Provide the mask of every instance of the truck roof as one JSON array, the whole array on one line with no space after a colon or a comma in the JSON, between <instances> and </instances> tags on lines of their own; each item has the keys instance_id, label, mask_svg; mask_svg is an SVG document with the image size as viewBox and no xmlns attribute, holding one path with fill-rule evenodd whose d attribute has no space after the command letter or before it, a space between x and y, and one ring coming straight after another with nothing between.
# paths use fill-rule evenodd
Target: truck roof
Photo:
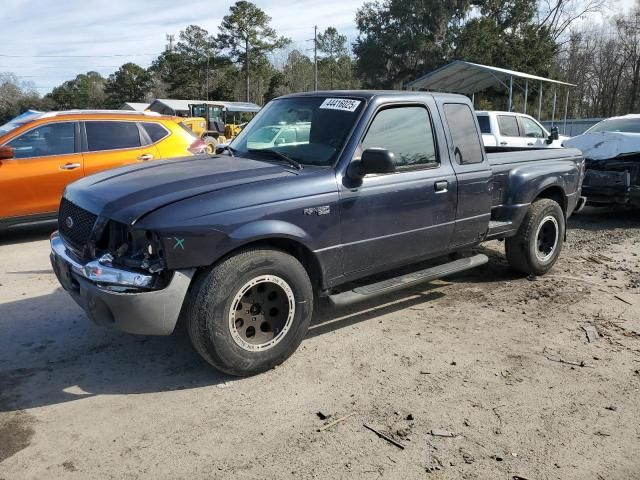
<instances>
[{"instance_id":1,"label":"truck roof","mask_svg":"<svg viewBox=\"0 0 640 480\"><path fill-rule=\"evenodd\" d=\"M491 114L502 115L518 115L532 117L529 114L521 112L516 112L489 110L491 111L483 110L476 110L475 114L482 115L487 115Z\"/></svg>"},{"instance_id":2,"label":"truck roof","mask_svg":"<svg viewBox=\"0 0 640 480\"><path fill-rule=\"evenodd\" d=\"M352 97L361 98L369 100L375 98L388 97L386 98L401 97L417 97L432 96L436 98L454 98L459 99L463 98L469 100L467 96L459 94L425 91L389 90L322 90L320 91L302 92L285 95L277 98L312 97Z\"/></svg>"}]
</instances>

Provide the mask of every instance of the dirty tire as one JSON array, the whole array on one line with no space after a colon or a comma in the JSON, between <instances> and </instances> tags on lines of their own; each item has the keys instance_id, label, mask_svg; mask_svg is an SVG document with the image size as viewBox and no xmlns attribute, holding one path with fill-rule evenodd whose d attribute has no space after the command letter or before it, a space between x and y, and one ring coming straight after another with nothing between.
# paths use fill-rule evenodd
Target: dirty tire
<instances>
[{"instance_id":1,"label":"dirty tire","mask_svg":"<svg viewBox=\"0 0 640 480\"><path fill-rule=\"evenodd\" d=\"M190 338L195 348L207 362L223 372L236 376L247 376L263 372L285 361L297 348L305 336L311 320L313 309L313 290L308 274L302 264L295 258L281 250L265 248L252 249L242 251L227 258L198 277L192 291L186 319ZM284 312L273 318L283 321L280 329L263 330L263 326L271 320L276 305ZM257 345L247 343L262 335L274 335L271 346L268 341ZM241 296L248 286L258 280L263 282L249 288L245 296ZM255 325L253 338L247 338L251 325ZM257 301L265 302L264 312L258 312L262 304ZM259 289L263 284L267 293L260 294ZM241 319L244 329L236 328ZM273 279L277 284L263 279ZM273 332L280 331L280 337ZM244 303L245 298L252 300ZM244 320L236 317L245 316Z\"/></svg>"},{"instance_id":2,"label":"dirty tire","mask_svg":"<svg viewBox=\"0 0 640 480\"><path fill-rule=\"evenodd\" d=\"M218 141L213 137L209 136L205 136L202 140L204 141L206 148L206 152L210 154L215 154L216 152L216 148L218 144Z\"/></svg>"},{"instance_id":3,"label":"dirty tire","mask_svg":"<svg viewBox=\"0 0 640 480\"><path fill-rule=\"evenodd\" d=\"M553 267L561 251L565 233L565 219L563 211L558 203L550 199L538 199L529 208L516 235L506 239L505 246L507 259L511 267L517 271L529 275L543 275ZM555 237L555 245L551 245Z\"/></svg>"}]
</instances>

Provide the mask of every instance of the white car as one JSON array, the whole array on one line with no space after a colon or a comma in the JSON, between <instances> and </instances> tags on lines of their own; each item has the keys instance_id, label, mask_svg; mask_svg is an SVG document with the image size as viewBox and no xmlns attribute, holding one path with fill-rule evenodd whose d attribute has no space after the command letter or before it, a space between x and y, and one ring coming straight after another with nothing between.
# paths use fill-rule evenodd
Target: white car
<instances>
[{"instance_id":1,"label":"white car","mask_svg":"<svg viewBox=\"0 0 640 480\"><path fill-rule=\"evenodd\" d=\"M511 112L489 111L477 111L476 113L483 139L484 146L498 150L502 148L506 149L541 148L562 148L562 142L570 137L559 136L555 126L550 133L537 121L529 115Z\"/></svg>"}]
</instances>

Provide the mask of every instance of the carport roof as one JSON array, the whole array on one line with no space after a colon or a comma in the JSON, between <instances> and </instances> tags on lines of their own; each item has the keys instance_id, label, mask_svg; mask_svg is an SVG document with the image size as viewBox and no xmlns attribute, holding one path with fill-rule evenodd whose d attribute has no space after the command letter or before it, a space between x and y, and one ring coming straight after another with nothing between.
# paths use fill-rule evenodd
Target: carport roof
<instances>
[{"instance_id":1,"label":"carport roof","mask_svg":"<svg viewBox=\"0 0 640 480\"><path fill-rule=\"evenodd\" d=\"M460 93L469 95L495 86L509 87L510 78L549 83L558 85L575 86L574 84L502 68L472 63L459 60L451 63L433 71L407 84L406 88Z\"/></svg>"},{"instance_id":2,"label":"carport roof","mask_svg":"<svg viewBox=\"0 0 640 480\"><path fill-rule=\"evenodd\" d=\"M124 102L120 108L122 110L144 111L148 108L150 104L149 103L133 102Z\"/></svg>"},{"instance_id":3,"label":"carport roof","mask_svg":"<svg viewBox=\"0 0 640 480\"><path fill-rule=\"evenodd\" d=\"M187 113L190 109L190 105L195 105L206 104L223 106L227 111L248 112L257 112L262 108L256 104L249 102L235 102L217 101L195 100L163 99L155 99L148 108L153 109L156 104L161 104L172 109L176 112L182 111Z\"/></svg>"}]
</instances>

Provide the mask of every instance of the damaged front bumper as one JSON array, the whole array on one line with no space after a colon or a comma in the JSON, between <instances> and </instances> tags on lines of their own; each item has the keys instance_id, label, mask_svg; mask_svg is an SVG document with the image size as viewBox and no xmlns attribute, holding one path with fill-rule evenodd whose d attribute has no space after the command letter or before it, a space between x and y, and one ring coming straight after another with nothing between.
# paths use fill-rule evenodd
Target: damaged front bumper
<instances>
[{"instance_id":1,"label":"damaged front bumper","mask_svg":"<svg viewBox=\"0 0 640 480\"><path fill-rule=\"evenodd\" d=\"M152 335L168 335L172 333L176 324L195 269L181 270L175 271L166 284L159 289L157 275L136 272L106 265L97 260L82 263L66 246L57 232L51 236L51 253L50 257L53 269L61 285L83 309L91 320L98 325L109 326L128 333Z\"/></svg>"},{"instance_id":2,"label":"damaged front bumper","mask_svg":"<svg viewBox=\"0 0 640 480\"><path fill-rule=\"evenodd\" d=\"M585 177L583 183L583 192L588 198L588 204L596 206L621 205L632 206L640 206L640 162L636 159L626 159L622 160L610 159L609 160L587 161Z\"/></svg>"}]
</instances>

